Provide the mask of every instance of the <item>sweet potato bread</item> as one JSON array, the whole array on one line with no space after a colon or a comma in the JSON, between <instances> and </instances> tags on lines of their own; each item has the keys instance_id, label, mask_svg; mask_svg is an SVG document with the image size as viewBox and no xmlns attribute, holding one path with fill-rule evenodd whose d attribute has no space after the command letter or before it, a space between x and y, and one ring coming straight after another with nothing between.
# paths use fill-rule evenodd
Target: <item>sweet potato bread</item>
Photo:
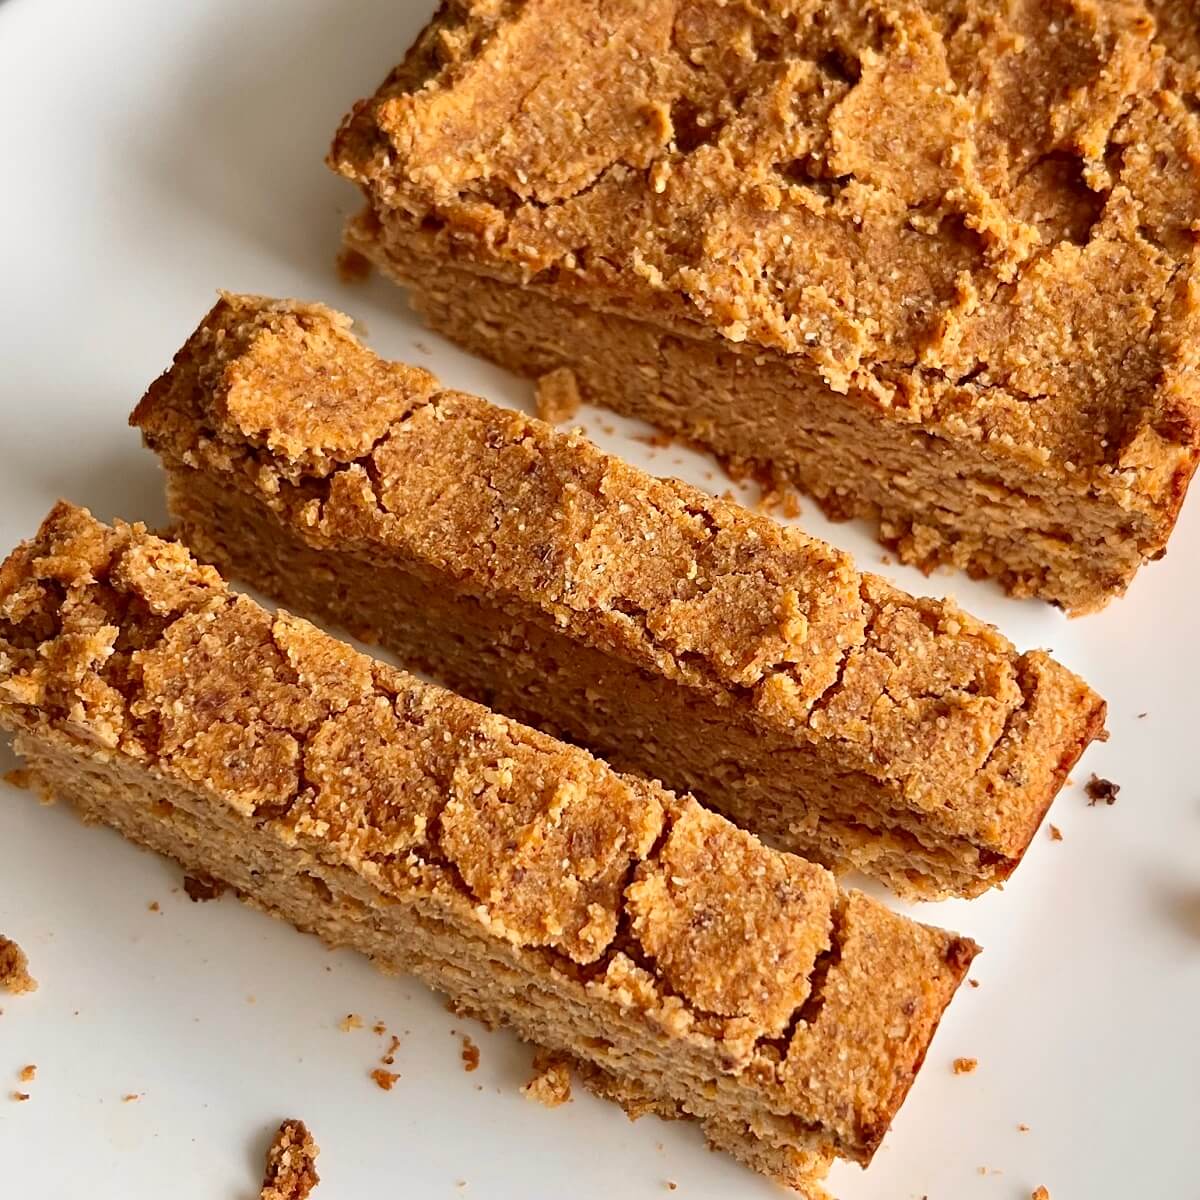
<instances>
[{"instance_id":1,"label":"sweet potato bread","mask_svg":"<svg viewBox=\"0 0 1200 1200\"><path fill-rule=\"evenodd\" d=\"M1200 224L1200 135L1195 4L1182 0L940 0L727 4L717 0L449 0L396 71L346 118L329 156L333 168L362 187L367 209L348 226L347 241L412 290L413 301L433 326L467 347L531 377L569 367L584 398L642 418L807 488L831 515L868 517L907 562L953 564L1082 613L1121 593L1144 560L1162 555L1200 448L1196 234Z\"/></svg>"},{"instance_id":2,"label":"sweet potato bread","mask_svg":"<svg viewBox=\"0 0 1200 1200\"><path fill-rule=\"evenodd\" d=\"M975 952L972 942L898 916L861 894L841 892L824 868L767 848L726 820L649 782L617 774L588 754L366 657L285 612L273 615L225 588L216 572L138 526L100 525L84 511L61 504L0 569L0 715L36 786L136 841L237 889L246 899L335 944L356 947L387 969L412 971L450 996L458 1008L578 1061L593 1084L632 1107L699 1119L713 1143L812 1197L833 1154L868 1163L921 1063L934 1030Z\"/></svg>"},{"instance_id":3,"label":"sweet potato bread","mask_svg":"<svg viewBox=\"0 0 1200 1200\"><path fill-rule=\"evenodd\" d=\"M834 548L676 481L658 480L602 453L585 440L466 394L445 391L423 370L381 360L352 337L347 319L320 307L229 296L218 303L132 416L169 471L169 502L188 542L203 557L301 611L319 614L383 644L465 694L698 798L773 844L839 868L858 866L908 895L971 895L1004 880L1016 866L1070 767L1101 726L1104 705L1080 680L1042 653L1019 655L998 633L946 603L914 599L855 568Z\"/></svg>"}]
</instances>

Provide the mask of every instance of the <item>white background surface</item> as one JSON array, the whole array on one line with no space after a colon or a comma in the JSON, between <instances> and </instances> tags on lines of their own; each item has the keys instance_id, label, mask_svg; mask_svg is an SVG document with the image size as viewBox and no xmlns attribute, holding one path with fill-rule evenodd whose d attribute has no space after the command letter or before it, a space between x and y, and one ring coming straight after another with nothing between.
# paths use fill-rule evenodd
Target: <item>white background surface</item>
<instances>
[{"instance_id":1,"label":"white background surface","mask_svg":"<svg viewBox=\"0 0 1200 1200\"><path fill-rule=\"evenodd\" d=\"M256 1195L267 1134L284 1114L304 1117L322 1146L320 1200L446 1196L519 1197L656 1197L675 1179L681 1200L782 1195L721 1156L707 1154L695 1129L625 1116L586 1095L551 1113L519 1097L530 1055L511 1038L457 1022L418 984L390 979L234 902L191 905L171 866L0 783L0 929L25 945L42 988L34 996L0 998L0 1196L33 1200L248 1200ZM379 351L434 367L448 384L527 406L529 386L455 351L415 325L400 293L380 282L347 288L333 272L340 224L357 197L320 162L340 115L396 62L432 5L398 0L0 1L0 551L31 533L56 496L87 504L101 517L164 519L158 467L125 424L128 411L205 311L218 287L326 300L360 317ZM1200 500L1181 521L1167 561L1147 568L1127 598L1101 614L1070 623L1049 608L1005 599L993 586L881 565L881 551L857 525L829 526L808 502L799 522L910 589L955 595L1023 646L1047 645L1110 698L1112 741L1093 750L1051 812L1065 840L1040 835L1005 893L922 909L922 917L968 932L987 948L937 1036L924 1072L870 1171L840 1165L831 1180L842 1200L1019 1200L1044 1183L1055 1200L1195 1200L1200 1190L1192 1164L1200 1115L1200 770L1196 767ZM679 474L718 491L729 485L705 458L632 440L633 426L587 411L583 422L599 441L660 474ZM383 1048L369 1026L377 1017L402 1036L396 1089L385 1095L367 1077ZM1087 807L1080 784L1094 770L1122 785L1116 807ZM468 1029L482 1049L481 1069L463 1073L455 1029ZM9 1100L21 1065L39 1064L28 1104ZM951 1074L957 1055L980 1059L973 1076ZM367 1028L341 1033L339 1019L359 1012Z\"/></svg>"}]
</instances>

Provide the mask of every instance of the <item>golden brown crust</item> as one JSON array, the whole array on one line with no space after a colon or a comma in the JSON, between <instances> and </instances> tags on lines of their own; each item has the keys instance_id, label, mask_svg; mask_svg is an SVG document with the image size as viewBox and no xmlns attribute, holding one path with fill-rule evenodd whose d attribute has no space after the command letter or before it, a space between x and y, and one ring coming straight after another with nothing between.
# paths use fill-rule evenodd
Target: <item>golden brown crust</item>
<instances>
[{"instance_id":1,"label":"golden brown crust","mask_svg":"<svg viewBox=\"0 0 1200 1200\"><path fill-rule=\"evenodd\" d=\"M977 948L961 939L894 915L860 894L839 895L826 872L771 850L685 799L634 778L617 776L590 756L357 653L285 613L271 616L138 526L103 527L83 511L60 504L35 539L10 555L0 576L0 723L66 762L170 788L180 803L144 804L137 820L166 829L201 808L223 837L261 839L276 853L337 869L351 882L356 910L410 905L424 920L453 919L468 944L492 947L532 984L568 996L599 1034L633 1014L664 1043L664 1052L736 1098L791 1121L792 1135L864 1161L871 1156L923 1057L930 1036ZM397 752L365 779L343 771L350 745L365 764L390 747ZM574 1054L601 1053L586 1039L552 1048ZM315 885L305 893L318 911L331 894ZM192 834L188 851L205 863L203 834ZM700 1095L688 1111L719 1117ZM451 819L457 805L470 812L469 822ZM254 894L253 875L235 885ZM746 880L722 879L735 865Z\"/></svg>"},{"instance_id":2,"label":"golden brown crust","mask_svg":"<svg viewBox=\"0 0 1200 1200\"><path fill-rule=\"evenodd\" d=\"M1200 224L1200 121L1194 112L1198 73L1194 14L1185 0L1021 0L923 0L892 6L869 0L747 6L542 0L507 5L447 3L404 66L345 119L328 161L366 194L374 258L437 260L696 337L718 337L780 351L835 391L856 394L885 422L932 429L1057 477L1065 495L1090 492L1157 512L1167 529L1200 447L1195 233Z\"/></svg>"},{"instance_id":3,"label":"golden brown crust","mask_svg":"<svg viewBox=\"0 0 1200 1200\"><path fill-rule=\"evenodd\" d=\"M291 405L304 410L325 374L381 379L388 366L341 331L347 321L315 307L225 296L143 400L131 419L172 468L192 468L247 494L308 545L330 554L361 554L384 570L393 564L438 588L457 588L521 622L537 618L566 638L720 706L787 745L824 747L837 754L837 774L860 773L887 791L886 807L923 839L965 838L983 857L973 887L999 882L1015 867L1070 766L1102 726L1104 705L1083 683L1041 653L1020 655L994 630L946 602L913 599L872 576L859 574L845 555L798 532L673 480L657 480L604 454L583 439L423 379L403 417L384 426L369 403L358 435L349 401L338 409L346 440L373 447L355 462L309 467L316 452L283 453L244 433L245 420L265 429L267 419L230 420L225 381L232 375L259 374L258 357L266 354L281 391L261 398L267 415ZM382 618L362 611L361 623L379 628ZM719 786L703 797L720 808Z\"/></svg>"},{"instance_id":4,"label":"golden brown crust","mask_svg":"<svg viewBox=\"0 0 1200 1200\"><path fill-rule=\"evenodd\" d=\"M288 1119L282 1122L267 1152L265 1171L261 1192L261 1200L306 1200L320 1180L314 1164L320 1150L302 1120Z\"/></svg>"}]
</instances>

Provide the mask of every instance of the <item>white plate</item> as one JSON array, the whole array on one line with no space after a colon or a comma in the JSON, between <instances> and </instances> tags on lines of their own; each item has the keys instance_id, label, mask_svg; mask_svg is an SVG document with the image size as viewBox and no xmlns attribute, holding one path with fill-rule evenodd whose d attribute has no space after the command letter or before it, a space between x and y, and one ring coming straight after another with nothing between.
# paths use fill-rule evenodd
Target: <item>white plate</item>
<instances>
[{"instance_id":1,"label":"white plate","mask_svg":"<svg viewBox=\"0 0 1200 1200\"><path fill-rule=\"evenodd\" d=\"M483 1055L476 1074L462 1071L457 1021L420 985L381 977L355 955L334 952L232 901L191 905L170 865L0 784L0 929L25 945L42 988L35 995L0 1000L0 1195L37 1200L214 1200L255 1196L267 1134L284 1114L306 1118L322 1146L320 1200L462 1195L493 1197L657 1197L673 1179L682 1198L780 1195L723 1157L706 1153L695 1129L648 1119L631 1125L617 1109L584 1096L551 1113L519 1097L530 1055L509 1036L469 1028ZM325 300L362 318L378 351L434 367L448 384L527 407L529 386L450 348L414 323L399 292L380 282L345 287L333 271L340 224L357 197L321 163L339 116L397 60L431 6L394 0L170 0L8 0L0 5L0 549L30 534L56 496L88 504L101 517L164 519L159 469L126 425L127 413L222 287ZM1111 699L1111 742L1092 750L1051 813L1063 841L1040 834L1005 893L921 909L921 917L968 932L987 948L944 1023L916 1086L871 1170L839 1166L831 1178L842 1200L1019 1200L1044 1183L1056 1200L1190 1200L1200 1194L1187 1150L1200 1126L1200 783L1196 766L1200 501L1183 518L1167 561L1147 568L1124 601L1078 622L951 575L928 578L889 564L860 526L827 524L809 502L798 521L907 588L956 596L1023 646L1049 646ZM602 444L661 474L678 474L717 491L731 485L703 457L634 441L632 425L589 411L583 421ZM375 1019L402 1035L396 1088L386 1095L367 1078L381 1051ZM1094 770L1122 785L1115 807L1088 807L1079 784ZM28 1104L9 1100L20 1066L39 1065ZM957 1055L979 1058L975 1074L955 1077L950 1064ZM362 1014L368 1027L345 1034L337 1024L348 1011Z\"/></svg>"}]
</instances>

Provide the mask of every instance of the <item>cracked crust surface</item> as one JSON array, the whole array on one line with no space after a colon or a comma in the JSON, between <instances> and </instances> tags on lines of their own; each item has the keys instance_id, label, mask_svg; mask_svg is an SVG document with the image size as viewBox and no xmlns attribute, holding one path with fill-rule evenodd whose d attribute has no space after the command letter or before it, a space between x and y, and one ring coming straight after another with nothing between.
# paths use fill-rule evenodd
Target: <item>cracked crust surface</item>
<instances>
[{"instance_id":1,"label":"cracked crust surface","mask_svg":"<svg viewBox=\"0 0 1200 1200\"><path fill-rule=\"evenodd\" d=\"M1144 554L1160 551L1200 448L1196 234L1200 227L1200 130L1194 12L1179 0L924 0L913 2L782 0L739 6L709 0L448 2L391 77L344 120L329 163L363 189L369 207L350 239L404 279L421 273L405 264L435 261L696 338L742 343L785 356L797 374L854 398L883 421L926 430L1008 467L1055 479L1064 496L1090 496L1157 520ZM1015 583L1082 610L1122 589L1132 568L1122 578L1041 582L1027 569ZM718 428L686 430L724 453L754 456L740 427L772 416L732 402Z\"/></svg>"},{"instance_id":2,"label":"cracked crust surface","mask_svg":"<svg viewBox=\"0 0 1200 1200\"><path fill-rule=\"evenodd\" d=\"M379 571L404 572L438 595L453 591L500 614L497 641L510 666L536 653L520 641L535 622L564 646L546 650L548 676L571 674L562 652L573 645L712 713L713 722L745 724L748 741L702 772L639 756L637 733L611 724L590 734L571 725L571 707L590 710L621 684L582 681L536 700L504 695L502 678L491 682L493 702L687 790L789 848L814 854L809 819L781 757L789 751L830 755L825 778L850 779L847 821L908 830L927 846L953 840L972 878L883 876L900 889L971 893L1002 879L1015 867L1069 767L1102 725L1103 702L1041 652L1021 655L995 631L947 602L916 600L853 567L849 557L827 545L674 480L657 480L603 453L586 440L463 393L442 391L424 375L403 401L397 395L410 370L398 364L394 373L347 332L347 319L320 307L226 295L131 417L185 488L202 478L269 511L289 535L323 555L321 566L300 568L295 555L264 572L270 549L238 544L240 520L174 504L188 537L265 589L379 636L404 655L403 618L391 620L351 586L338 589L340 609L314 601L306 579L335 576L358 555ZM375 379L395 400L386 418L369 398L357 432L349 400L337 410L349 451L337 454L313 446L282 454L272 414L316 408L327 376ZM448 667L455 641L468 633L435 628L415 653L436 672ZM767 792L765 804L730 799L739 775ZM228 396L248 377L260 379L257 408L243 392L234 418ZM454 685L466 691L481 685L453 676ZM661 723L650 742L674 737Z\"/></svg>"},{"instance_id":3,"label":"cracked crust surface","mask_svg":"<svg viewBox=\"0 0 1200 1200\"><path fill-rule=\"evenodd\" d=\"M740 1153L754 1161L761 1125L762 1155L800 1155L814 1170L829 1152L869 1160L915 1075L938 1020L977 949L971 942L898 916L859 893L839 893L824 870L784 855L654 784L617 775L589 755L355 652L288 614L269 615L177 549L133 525L102 526L83 511L62 504L0 570L0 723L15 731L34 780L153 847L163 849L331 940L364 946L385 965L413 966L479 1016L516 1024L523 1036L611 1073L648 1042L666 1074L622 1079L659 1103L742 1132ZM444 928L455 951L437 962L405 960L407 938L425 936ZM480 958L499 978L484 1000L464 987L462 971ZM377 940L378 922L407 921L385 940ZM862 1036L849 1045L841 1031L858 1026ZM305 882L299 901L290 888L293 875Z\"/></svg>"}]
</instances>

